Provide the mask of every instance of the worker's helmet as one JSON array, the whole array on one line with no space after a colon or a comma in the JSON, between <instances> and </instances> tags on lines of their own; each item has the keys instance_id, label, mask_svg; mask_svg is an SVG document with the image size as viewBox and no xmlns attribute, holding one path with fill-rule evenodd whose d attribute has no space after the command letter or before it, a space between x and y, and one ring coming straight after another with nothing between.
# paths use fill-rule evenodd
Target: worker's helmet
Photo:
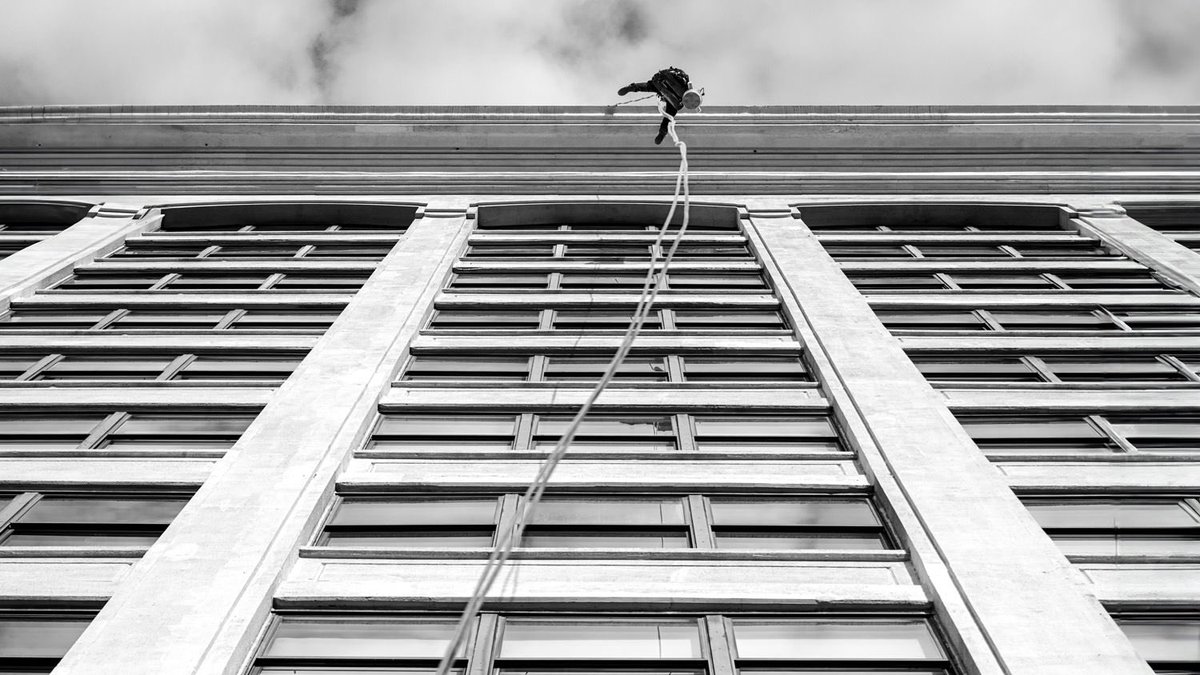
<instances>
[{"instance_id":1,"label":"worker's helmet","mask_svg":"<svg viewBox=\"0 0 1200 675\"><path fill-rule=\"evenodd\" d=\"M695 110L701 106L704 91L693 88L689 88L682 96L682 108L689 110Z\"/></svg>"}]
</instances>

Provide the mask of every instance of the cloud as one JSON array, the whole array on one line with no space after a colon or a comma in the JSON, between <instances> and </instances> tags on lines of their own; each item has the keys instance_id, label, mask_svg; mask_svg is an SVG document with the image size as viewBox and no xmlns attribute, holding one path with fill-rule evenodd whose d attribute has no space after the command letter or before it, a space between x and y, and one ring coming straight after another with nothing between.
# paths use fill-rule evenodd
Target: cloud
<instances>
[{"instance_id":1,"label":"cloud","mask_svg":"<svg viewBox=\"0 0 1200 675\"><path fill-rule=\"evenodd\" d=\"M671 64L687 69L708 91L709 105L821 104L1200 104L1200 3L1193 0L777 0L297 0L0 0L0 104L199 104L204 103L458 105L602 105L616 100L615 88Z\"/></svg>"}]
</instances>

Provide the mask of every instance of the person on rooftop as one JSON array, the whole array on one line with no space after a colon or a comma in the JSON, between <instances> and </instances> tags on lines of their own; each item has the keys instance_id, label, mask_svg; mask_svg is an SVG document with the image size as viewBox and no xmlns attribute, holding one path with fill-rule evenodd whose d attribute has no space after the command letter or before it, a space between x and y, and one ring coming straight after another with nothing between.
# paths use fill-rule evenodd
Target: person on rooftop
<instances>
[{"instance_id":1,"label":"person on rooftop","mask_svg":"<svg viewBox=\"0 0 1200 675\"><path fill-rule=\"evenodd\" d=\"M693 109L699 106L699 94L692 89L690 79L687 73L680 69L671 66L655 73L648 82L634 82L619 89L617 94L621 96L634 92L655 93L663 101L665 114L673 117L683 108ZM656 145L661 144L667 133L670 119L664 116L655 140Z\"/></svg>"}]
</instances>

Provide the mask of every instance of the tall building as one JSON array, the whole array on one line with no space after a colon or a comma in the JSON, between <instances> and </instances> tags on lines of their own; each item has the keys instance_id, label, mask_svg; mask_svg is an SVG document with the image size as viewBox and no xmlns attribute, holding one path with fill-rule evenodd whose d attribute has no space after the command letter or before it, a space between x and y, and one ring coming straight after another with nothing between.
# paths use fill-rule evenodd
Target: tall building
<instances>
[{"instance_id":1,"label":"tall building","mask_svg":"<svg viewBox=\"0 0 1200 675\"><path fill-rule=\"evenodd\" d=\"M455 662L463 675L591 673L721 675L836 674L994 675L1200 673L1200 254L1200 109L1030 108L718 108L680 120L691 158L691 220L642 337L582 428ZM84 675L431 673L497 536L514 528L526 487L620 342L653 256L675 242L679 223L656 245L676 177L676 150L651 144L656 114L648 110L277 108L4 108L0 116L0 672Z\"/></svg>"}]
</instances>

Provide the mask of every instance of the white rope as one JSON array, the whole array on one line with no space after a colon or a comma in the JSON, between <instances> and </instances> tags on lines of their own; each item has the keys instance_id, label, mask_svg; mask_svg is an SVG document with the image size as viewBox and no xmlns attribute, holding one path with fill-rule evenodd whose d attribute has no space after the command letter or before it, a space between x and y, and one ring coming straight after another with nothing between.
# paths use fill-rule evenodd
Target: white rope
<instances>
[{"instance_id":1,"label":"white rope","mask_svg":"<svg viewBox=\"0 0 1200 675\"><path fill-rule=\"evenodd\" d=\"M594 387L543 464L524 495L522 510L512 531L500 533L469 600L456 626L456 630L438 666L437 675L449 675L454 658L467 636L485 598L524 532L534 510L539 502L555 469L566 453L584 419L600 395L612 380L637 338L666 278L666 274L687 229L690 215L690 194L688 174L687 145L677 137L674 117L665 112L664 103L659 101L659 111L669 120L668 131L681 156L673 199L664 223L660 229L651 252L650 264L636 309L621 344L602 377ZM657 252L669 228L679 202L681 187L683 192L683 215L680 229L656 274Z\"/></svg>"}]
</instances>

